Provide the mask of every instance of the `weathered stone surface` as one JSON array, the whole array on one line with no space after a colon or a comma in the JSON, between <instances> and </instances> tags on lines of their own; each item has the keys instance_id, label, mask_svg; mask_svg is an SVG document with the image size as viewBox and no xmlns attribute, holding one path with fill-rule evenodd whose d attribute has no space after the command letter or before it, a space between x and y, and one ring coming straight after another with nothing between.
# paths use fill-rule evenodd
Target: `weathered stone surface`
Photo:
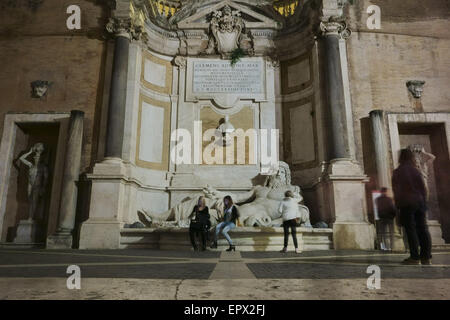
<instances>
[{"instance_id":1,"label":"weathered stone surface","mask_svg":"<svg viewBox=\"0 0 450 320\"><path fill-rule=\"evenodd\" d=\"M105 40L100 37L103 27L102 22L103 8L91 1L78 1L79 6L82 10L81 30L68 30L66 26L66 20L69 16L66 12L66 8L74 2L66 0L47 0L34 12L25 6L10 7L0 10L0 59L2 66L0 77L0 137L3 131L4 115L8 111L21 112L43 112L54 111L61 112L75 109L84 111L86 118L84 134L86 138L83 147L81 169L90 166L93 145L96 145L95 123L99 121L97 108L103 87L103 69L105 46ZM36 80L45 80L53 82L44 99L32 99L30 83Z\"/></svg>"}]
</instances>

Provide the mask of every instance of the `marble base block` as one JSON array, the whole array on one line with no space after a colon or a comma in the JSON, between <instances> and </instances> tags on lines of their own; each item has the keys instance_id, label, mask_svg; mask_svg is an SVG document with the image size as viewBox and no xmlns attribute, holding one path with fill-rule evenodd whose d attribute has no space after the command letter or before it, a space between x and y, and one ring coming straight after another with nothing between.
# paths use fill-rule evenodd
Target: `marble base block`
<instances>
[{"instance_id":1,"label":"marble base block","mask_svg":"<svg viewBox=\"0 0 450 320\"><path fill-rule=\"evenodd\" d=\"M46 246L47 249L71 249L73 244L73 237L71 233L57 233L47 237Z\"/></svg>"},{"instance_id":2,"label":"marble base block","mask_svg":"<svg viewBox=\"0 0 450 320\"><path fill-rule=\"evenodd\" d=\"M334 249L338 250L341 249L351 249L370 250L374 250L375 243L375 229L373 225L365 222L336 222L333 226L333 239Z\"/></svg>"},{"instance_id":3,"label":"marble base block","mask_svg":"<svg viewBox=\"0 0 450 320\"><path fill-rule=\"evenodd\" d=\"M405 252L406 250L403 235L398 232L394 232L394 236L393 239L394 241L392 245L392 251L395 252Z\"/></svg>"},{"instance_id":4,"label":"marble base block","mask_svg":"<svg viewBox=\"0 0 450 320\"><path fill-rule=\"evenodd\" d=\"M30 220L20 220L19 224L17 228L16 236L14 240L14 243L36 243L38 239L36 238L39 236L40 228L36 221Z\"/></svg>"},{"instance_id":5,"label":"marble base block","mask_svg":"<svg viewBox=\"0 0 450 320\"><path fill-rule=\"evenodd\" d=\"M81 225L79 249L119 249L120 245L120 234L121 224L116 221L93 220L89 219Z\"/></svg>"},{"instance_id":6,"label":"marble base block","mask_svg":"<svg viewBox=\"0 0 450 320\"><path fill-rule=\"evenodd\" d=\"M428 220L427 222L430 234L431 235L432 245L443 245L446 243L445 242L442 236L442 231L441 224L436 220Z\"/></svg>"},{"instance_id":7,"label":"marble base block","mask_svg":"<svg viewBox=\"0 0 450 320\"><path fill-rule=\"evenodd\" d=\"M327 171L327 180L328 199L330 199L330 210L335 218L333 226L333 241L335 249L356 249L373 250L375 246L376 231L374 225L367 222L367 214L366 203L365 184L368 180L357 163L348 159L336 159L331 161Z\"/></svg>"}]
</instances>

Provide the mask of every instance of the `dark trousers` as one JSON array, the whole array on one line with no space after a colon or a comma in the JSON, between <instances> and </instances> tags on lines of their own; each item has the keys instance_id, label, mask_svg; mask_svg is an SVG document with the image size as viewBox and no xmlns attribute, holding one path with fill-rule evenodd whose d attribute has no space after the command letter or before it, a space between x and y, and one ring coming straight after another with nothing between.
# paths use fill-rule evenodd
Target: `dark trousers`
<instances>
[{"instance_id":1,"label":"dark trousers","mask_svg":"<svg viewBox=\"0 0 450 320\"><path fill-rule=\"evenodd\" d=\"M284 236L284 247L287 247L288 243L289 232L289 228L291 228L291 233L292 235L295 248L298 248L298 246L296 234L296 220L294 219L286 221L283 222Z\"/></svg>"},{"instance_id":2,"label":"dark trousers","mask_svg":"<svg viewBox=\"0 0 450 320\"><path fill-rule=\"evenodd\" d=\"M189 231L191 243L194 249L197 248L196 239L196 235L200 234L201 241L202 243L202 248L206 248L207 230L195 230L197 229L190 228Z\"/></svg>"},{"instance_id":3,"label":"dark trousers","mask_svg":"<svg viewBox=\"0 0 450 320\"><path fill-rule=\"evenodd\" d=\"M422 206L417 207L406 207L400 208L401 223L405 229L406 234L410 251L410 257L417 260L420 259L431 259L431 246L432 248L431 238L426 221L426 209ZM419 245L420 247L420 255L419 252Z\"/></svg>"}]
</instances>

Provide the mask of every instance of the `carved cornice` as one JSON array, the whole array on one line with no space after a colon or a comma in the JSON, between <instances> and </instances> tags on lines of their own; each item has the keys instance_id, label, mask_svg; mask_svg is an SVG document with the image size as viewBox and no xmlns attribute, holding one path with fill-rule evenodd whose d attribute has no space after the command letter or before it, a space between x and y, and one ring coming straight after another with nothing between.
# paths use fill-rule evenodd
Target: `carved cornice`
<instances>
[{"instance_id":1,"label":"carved cornice","mask_svg":"<svg viewBox=\"0 0 450 320\"><path fill-rule=\"evenodd\" d=\"M347 0L321 0L321 10L322 21L330 21L330 20L342 18L344 14L344 7L350 2Z\"/></svg>"},{"instance_id":2,"label":"carved cornice","mask_svg":"<svg viewBox=\"0 0 450 320\"><path fill-rule=\"evenodd\" d=\"M134 7L131 2L126 10L120 10L115 12L116 16L110 18L106 26L107 32L115 36L120 36L125 37L131 40L141 41L145 43L147 39L147 35L144 27L146 18L142 10Z\"/></svg>"}]
</instances>

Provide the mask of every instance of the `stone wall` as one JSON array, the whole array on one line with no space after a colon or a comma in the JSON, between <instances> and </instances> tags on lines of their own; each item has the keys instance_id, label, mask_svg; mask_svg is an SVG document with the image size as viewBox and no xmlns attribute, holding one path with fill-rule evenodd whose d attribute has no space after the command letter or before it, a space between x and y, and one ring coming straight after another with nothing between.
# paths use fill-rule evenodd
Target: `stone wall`
<instances>
[{"instance_id":1,"label":"stone wall","mask_svg":"<svg viewBox=\"0 0 450 320\"><path fill-rule=\"evenodd\" d=\"M422 101L424 112L450 111L450 94L447 86L450 81L450 38L448 31L450 27L448 1L443 0L423 1L414 0L406 1L362 0L347 8L347 13L353 33L347 44L351 95L353 110L357 160L363 163L363 153L361 128L362 120L368 116L370 111L376 109L399 112L413 112L414 100L406 87L406 80L426 80ZM381 7L381 30L369 30L366 24L368 16L366 9L370 4L375 4Z\"/></svg>"},{"instance_id":2,"label":"stone wall","mask_svg":"<svg viewBox=\"0 0 450 320\"><path fill-rule=\"evenodd\" d=\"M93 1L87 0L72 1L66 0L45 0L34 7L29 5L29 1L23 0L1 1L0 8L0 59L2 67L0 77L0 137L3 131L4 115L8 112L62 112L77 109L85 112L83 152L81 170L84 171L91 165L92 157L96 152L98 125L103 86L105 47L105 41L102 37L106 10ZM66 19L70 16L66 12L67 6L77 4L81 9L81 30L67 30ZM53 82L45 98L31 98L31 82L37 80L45 80Z\"/></svg>"}]
</instances>

